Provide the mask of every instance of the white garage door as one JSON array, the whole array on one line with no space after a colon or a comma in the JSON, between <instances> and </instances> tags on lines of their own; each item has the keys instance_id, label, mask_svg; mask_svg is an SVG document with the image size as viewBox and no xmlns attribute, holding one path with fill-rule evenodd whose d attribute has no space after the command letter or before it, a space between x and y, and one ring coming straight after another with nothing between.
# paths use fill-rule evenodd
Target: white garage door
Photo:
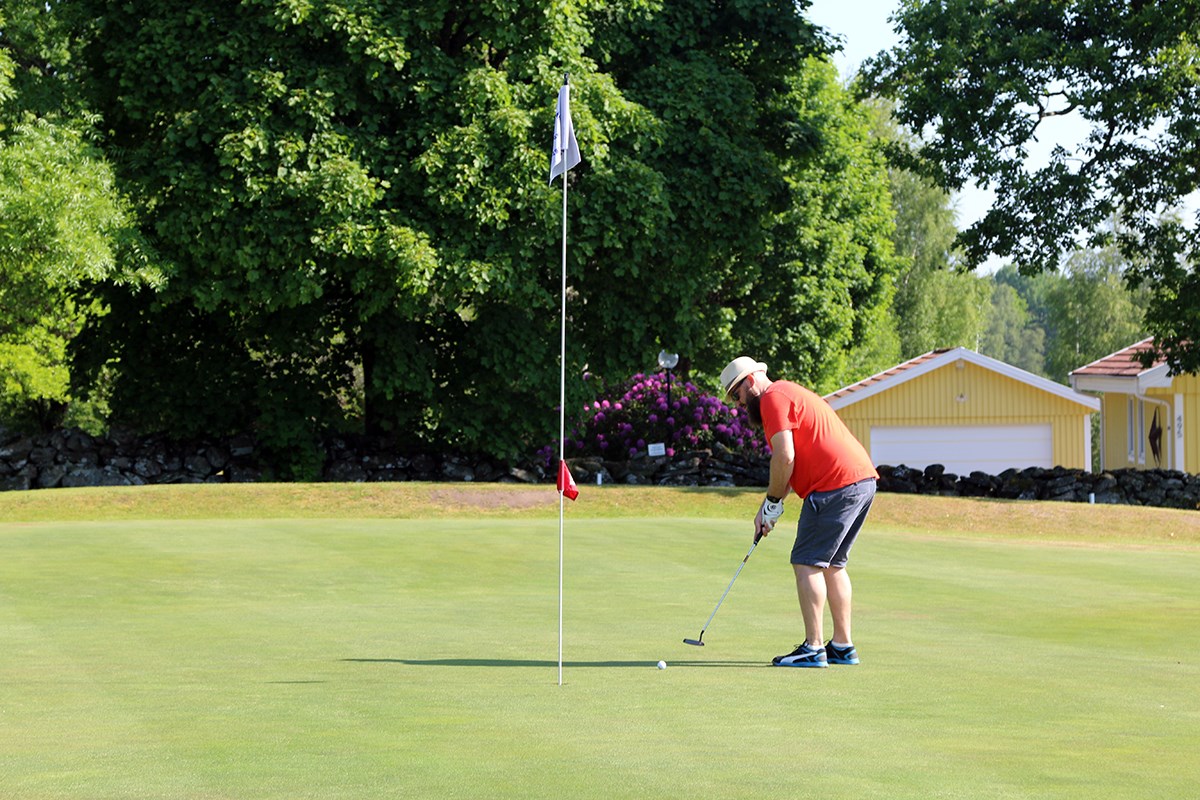
<instances>
[{"instance_id":1,"label":"white garage door","mask_svg":"<svg viewBox=\"0 0 1200 800\"><path fill-rule=\"evenodd\" d=\"M976 470L995 475L1009 468L1053 467L1051 425L1015 426L872 426L870 444L871 456L876 465L904 465L919 469L935 463L944 465L947 472L964 475Z\"/></svg>"}]
</instances>

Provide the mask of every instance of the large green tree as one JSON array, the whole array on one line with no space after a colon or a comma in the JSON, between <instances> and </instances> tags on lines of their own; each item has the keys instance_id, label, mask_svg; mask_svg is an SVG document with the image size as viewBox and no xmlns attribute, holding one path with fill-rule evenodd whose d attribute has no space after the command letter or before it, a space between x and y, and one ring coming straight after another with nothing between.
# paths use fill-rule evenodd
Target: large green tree
<instances>
[{"instance_id":1,"label":"large green tree","mask_svg":"<svg viewBox=\"0 0 1200 800\"><path fill-rule=\"evenodd\" d=\"M107 365L117 370L112 403L119 420L140 428L211 434L256 428L286 473L313 473L316 437L343 421L411 441L514 456L545 440L556 421L561 185L546 182L553 103L564 72L571 73L574 120L585 162L569 174L569 374L619 378L645 367L661 345L688 354L696 367L714 372L736 351L750 347L801 379L830 382L843 367L839 350L869 330L886 300L891 266L885 193L877 185L878 156L860 137L849 99L833 90L821 35L802 15L804 4L772 0L638 2L499 0L474 5L432 0L397 5L349 0L199 0L182 6L139 0L48 3L74 48L71 75L100 119L103 146L123 187L138 201L143 233L161 256L167 284L156 292L101 281L95 288L110 312L79 337L76 381L86 381Z\"/></svg>"},{"instance_id":2,"label":"large green tree","mask_svg":"<svg viewBox=\"0 0 1200 800\"><path fill-rule=\"evenodd\" d=\"M954 191L972 180L997 192L993 208L959 237L969 263L980 264L990 253L1010 258L1027 270L1052 270L1080 243L1099 249L1114 241L1128 261L1127 280L1148 285L1153 295L1146 325L1177 370L1200 370L1200 225L1185 225L1166 213L1200 185L1200 1L1188 0L1161 2L1078 0L1034 0L1016 3L993 0L903 0L893 18L904 43L869 64L864 89L897 100L899 118L910 128L927 134L904 162ZM1088 131L1081 140L1056 147L1045 160L1028 158L1034 142L1061 133L1058 117L1077 118ZM1118 211L1126 226L1117 232L1106 224Z\"/></svg>"},{"instance_id":3,"label":"large green tree","mask_svg":"<svg viewBox=\"0 0 1200 800\"><path fill-rule=\"evenodd\" d=\"M87 119L65 90L67 81L56 72L69 60L63 39L46 7L0 1L0 420L47 429L62 422L72 399L67 348L83 326L105 311L85 290L98 280L124 285L152 285L156 279L136 234L130 206L117 190L110 168L89 140Z\"/></svg>"},{"instance_id":4,"label":"large green tree","mask_svg":"<svg viewBox=\"0 0 1200 800\"><path fill-rule=\"evenodd\" d=\"M758 263L738 260L725 290L733 314L732 338L739 351L769 355L775 374L810 383L817 391L830 391L895 364L888 315L899 265L890 236L894 227L885 158L878 142L871 135L871 116L841 84L831 62L813 58L795 82L788 102L795 116L785 117L789 149L782 163L789 198L784 211L771 218L766 247Z\"/></svg>"}]
</instances>

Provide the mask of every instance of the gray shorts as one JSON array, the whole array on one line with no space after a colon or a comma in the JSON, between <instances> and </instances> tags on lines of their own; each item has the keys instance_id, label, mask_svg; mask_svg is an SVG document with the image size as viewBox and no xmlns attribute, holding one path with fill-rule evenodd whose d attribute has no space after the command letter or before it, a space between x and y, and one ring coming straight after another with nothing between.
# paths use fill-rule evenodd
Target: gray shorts
<instances>
[{"instance_id":1,"label":"gray shorts","mask_svg":"<svg viewBox=\"0 0 1200 800\"><path fill-rule=\"evenodd\" d=\"M846 566L850 550L866 518L876 492L876 480L867 479L832 491L811 493L804 501L797 529L797 535L791 555L791 564L823 568Z\"/></svg>"}]
</instances>

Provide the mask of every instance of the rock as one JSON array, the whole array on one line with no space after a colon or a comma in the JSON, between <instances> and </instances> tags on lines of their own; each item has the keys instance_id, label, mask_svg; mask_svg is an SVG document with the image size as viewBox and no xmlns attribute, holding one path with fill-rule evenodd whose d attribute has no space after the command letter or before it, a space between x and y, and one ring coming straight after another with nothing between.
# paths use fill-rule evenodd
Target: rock
<instances>
[{"instance_id":1,"label":"rock","mask_svg":"<svg viewBox=\"0 0 1200 800\"><path fill-rule=\"evenodd\" d=\"M0 446L0 460L4 460L14 464L19 461L23 462L29 459L34 446L33 440L28 437L11 438L2 446Z\"/></svg>"},{"instance_id":2,"label":"rock","mask_svg":"<svg viewBox=\"0 0 1200 800\"><path fill-rule=\"evenodd\" d=\"M63 476L60 484L63 488L82 487L115 486L125 486L132 485L130 478L111 468L87 467L80 467L68 471Z\"/></svg>"},{"instance_id":3,"label":"rock","mask_svg":"<svg viewBox=\"0 0 1200 800\"><path fill-rule=\"evenodd\" d=\"M365 482L368 478L368 473L360 464L349 461L338 461L329 466L324 472L324 480L332 482Z\"/></svg>"},{"instance_id":4,"label":"rock","mask_svg":"<svg viewBox=\"0 0 1200 800\"><path fill-rule=\"evenodd\" d=\"M38 470L36 481L37 488L55 488L60 486L62 480L66 473L65 468L57 465L49 465Z\"/></svg>"},{"instance_id":5,"label":"rock","mask_svg":"<svg viewBox=\"0 0 1200 800\"><path fill-rule=\"evenodd\" d=\"M252 438L248 436L235 436L229 440L229 451L232 458L244 458L252 455L255 451L255 444Z\"/></svg>"},{"instance_id":6,"label":"rock","mask_svg":"<svg viewBox=\"0 0 1200 800\"><path fill-rule=\"evenodd\" d=\"M33 488L33 482L27 475L19 474L9 475L11 476L0 477L0 491L27 491Z\"/></svg>"},{"instance_id":7,"label":"rock","mask_svg":"<svg viewBox=\"0 0 1200 800\"><path fill-rule=\"evenodd\" d=\"M199 454L194 454L184 459L183 465L190 476L197 477L207 477L214 472L212 465L205 457Z\"/></svg>"},{"instance_id":8,"label":"rock","mask_svg":"<svg viewBox=\"0 0 1200 800\"><path fill-rule=\"evenodd\" d=\"M531 484L537 482L537 476L527 470L517 467L511 467L507 474L521 483L527 483Z\"/></svg>"},{"instance_id":9,"label":"rock","mask_svg":"<svg viewBox=\"0 0 1200 800\"><path fill-rule=\"evenodd\" d=\"M448 459L441 465L441 472L444 477L450 480L468 482L474 481L475 477L474 470L470 466L455 459Z\"/></svg>"}]
</instances>

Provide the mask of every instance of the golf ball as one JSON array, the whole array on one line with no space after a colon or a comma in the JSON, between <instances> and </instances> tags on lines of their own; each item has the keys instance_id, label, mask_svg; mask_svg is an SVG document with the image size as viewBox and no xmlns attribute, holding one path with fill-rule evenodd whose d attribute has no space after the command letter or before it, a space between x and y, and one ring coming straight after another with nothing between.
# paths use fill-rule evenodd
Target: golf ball
<instances>
[{"instance_id":1,"label":"golf ball","mask_svg":"<svg viewBox=\"0 0 1200 800\"><path fill-rule=\"evenodd\" d=\"M661 670L666 669L667 665L665 661L661 660L657 662L657 668Z\"/></svg>"}]
</instances>

